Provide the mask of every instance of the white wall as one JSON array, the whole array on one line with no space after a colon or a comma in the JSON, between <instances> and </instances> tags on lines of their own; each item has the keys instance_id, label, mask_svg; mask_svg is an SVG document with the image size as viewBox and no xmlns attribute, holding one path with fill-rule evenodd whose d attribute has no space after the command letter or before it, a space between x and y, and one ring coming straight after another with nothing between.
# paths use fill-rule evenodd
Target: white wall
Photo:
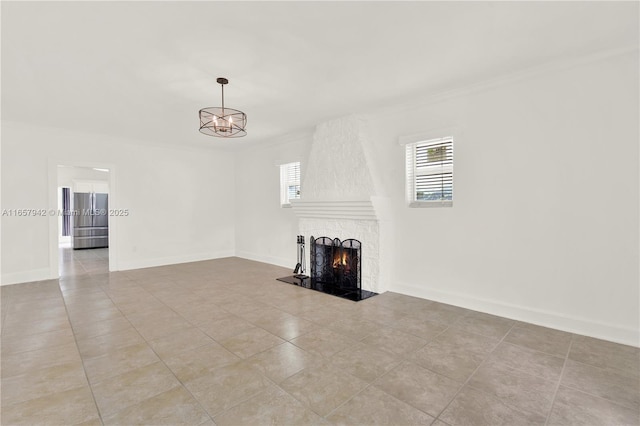
<instances>
[{"instance_id":1,"label":"white wall","mask_svg":"<svg viewBox=\"0 0 640 426\"><path fill-rule=\"evenodd\" d=\"M67 166L63 167L58 167L58 186L63 187L68 187L73 189L73 184L75 180L88 181L100 181L108 185L109 176L108 172L99 171L88 167L78 167Z\"/></svg>"},{"instance_id":2,"label":"white wall","mask_svg":"<svg viewBox=\"0 0 640 426\"><path fill-rule=\"evenodd\" d=\"M535 73L454 96L417 102L367 114L369 145L365 147L383 194L391 198L391 245L395 247L391 275L391 290L638 346L639 292L639 245L638 54L634 52ZM277 174L274 163L299 159L282 154L308 152L307 145L285 144L258 152L239 152L237 176L239 193L255 181L255 199L237 200L237 254L264 260L294 255L293 231L296 218L277 206L278 194ZM404 148L398 142L403 137L449 127L456 127L454 205L450 208L408 209L404 199Z\"/></svg>"},{"instance_id":3,"label":"white wall","mask_svg":"<svg viewBox=\"0 0 640 426\"><path fill-rule=\"evenodd\" d=\"M402 205L403 175L396 169L386 180L389 194L395 194L396 251L395 290L552 326L638 344L639 295L638 258L638 53L542 75L484 92L440 102L404 113L384 115L390 122L401 123L402 132L410 133L454 124L461 130L455 141L454 208L408 209ZM372 144L381 148L381 154L402 164L404 149L391 143L403 134L397 129L389 129L373 118Z\"/></svg>"},{"instance_id":4,"label":"white wall","mask_svg":"<svg viewBox=\"0 0 640 426\"><path fill-rule=\"evenodd\" d=\"M275 141L236 152L236 235L236 254L241 257L288 267L294 268L296 263L296 236L298 232L297 219L292 209L280 207L280 174L279 165L301 160L301 180L304 181L306 170L306 159L311 146L312 132L305 132L285 136Z\"/></svg>"},{"instance_id":5,"label":"white wall","mask_svg":"<svg viewBox=\"0 0 640 426\"><path fill-rule=\"evenodd\" d=\"M129 217L110 217L110 225L117 225L117 239L109 243L116 248L118 269L128 269L234 255L235 234L233 209L234 199L234 159L232 153L213 150L150 147L103 136L32 127L19 124L2 122L2 209L17 209L22 208L43 209L56 208L51 202L49 191L51 186L49 168L50 163L112 165L116 178L116 185L111 187L110 208L130 209ZM45 217L19 217L3 216L2 221L2 284L50 278L51 262L49 251L49 219Z\"/></svg>"}]
</instances>

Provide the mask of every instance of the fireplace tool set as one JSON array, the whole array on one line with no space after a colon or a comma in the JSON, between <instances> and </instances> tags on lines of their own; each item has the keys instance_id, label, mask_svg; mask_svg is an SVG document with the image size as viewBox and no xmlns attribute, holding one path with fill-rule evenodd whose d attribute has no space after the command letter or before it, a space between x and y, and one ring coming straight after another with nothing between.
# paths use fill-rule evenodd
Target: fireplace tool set
<instances>
[{"instance_id":1,"label":"fireplace tool set","mask_svg":"<svg viewBox=\"0 0 640 426\"><path fill-rule=\"evenodd\" d=\"M306 265L305 256L305 241L304 236L298 234L297 239L297 263L293 272L296 278L308 278L304 275L305 271L305 263Z\"/></svg>"}]
</instances>

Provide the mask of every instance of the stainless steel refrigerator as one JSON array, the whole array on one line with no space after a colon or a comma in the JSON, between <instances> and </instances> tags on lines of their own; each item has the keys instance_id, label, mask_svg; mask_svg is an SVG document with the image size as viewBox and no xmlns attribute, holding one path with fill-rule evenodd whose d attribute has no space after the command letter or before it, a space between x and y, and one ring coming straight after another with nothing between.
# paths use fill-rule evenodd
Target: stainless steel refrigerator
<instances>
[{"instance_id":1,"label":"stainless steel refrigerator","mask_svg":"<svg viewBox=\"0 0 640 426\"><path fill-rule=\"evenodd\" d=\"M74 193L74 205L73 249L97 248L108 247L108 194L96 193Z\"/></svg>"}]
</instances>

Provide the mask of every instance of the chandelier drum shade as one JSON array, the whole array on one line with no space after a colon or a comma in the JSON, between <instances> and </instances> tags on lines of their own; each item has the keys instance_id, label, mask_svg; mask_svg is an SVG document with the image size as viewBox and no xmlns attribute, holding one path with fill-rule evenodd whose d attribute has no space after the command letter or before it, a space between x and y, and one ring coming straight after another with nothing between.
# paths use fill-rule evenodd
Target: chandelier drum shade
<instances>
[{"instance_id":1,"label":"chandelier drum shade","mask_svg":"<svg viewBox=\"0 0 640 426\"><path fill-rule=\"evenodd\" d=\"M245 130L247 119L246 114L241 111L234 109L225 107L224 102L224 85L228 84L228 79L220 77L216 81L221 85L222 93L222 107L210 107L204 108L199 111L200 123L200 127L199 131L204 134L217 137L230 138L241 137L247 135Z\"/></svg>"}]
</instances>

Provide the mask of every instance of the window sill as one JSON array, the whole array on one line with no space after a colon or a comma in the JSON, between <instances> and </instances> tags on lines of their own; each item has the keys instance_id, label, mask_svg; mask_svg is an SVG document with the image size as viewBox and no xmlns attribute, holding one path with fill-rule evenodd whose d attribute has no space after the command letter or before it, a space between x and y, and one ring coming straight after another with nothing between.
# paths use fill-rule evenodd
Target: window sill
<instances>
[{"instance_id":1,"label":"window sill","mask_svg":"<svg viewBox=\"0 0 640 426\"><path fill-rule=\"evenodd\" d=\"M413 208L420 208L449 207L453 207L453 201L448 200L446 201L413 201L408 203L408 207Z\"/></svg>"}]
</instances>

